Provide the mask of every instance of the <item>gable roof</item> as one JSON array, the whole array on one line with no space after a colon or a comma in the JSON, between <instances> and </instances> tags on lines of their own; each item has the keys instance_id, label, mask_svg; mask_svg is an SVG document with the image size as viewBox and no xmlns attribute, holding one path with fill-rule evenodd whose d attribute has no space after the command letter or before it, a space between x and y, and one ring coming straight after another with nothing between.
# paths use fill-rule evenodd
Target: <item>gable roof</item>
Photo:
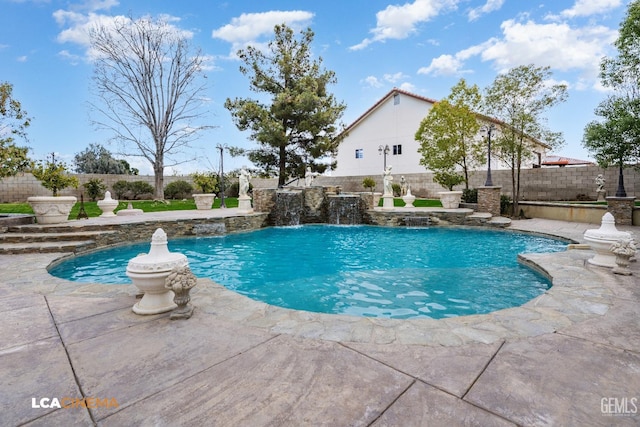
<instances>
[{"instance_id":1,"label":"gable roof","mask_svg":"<svg viewBox=\"0 0 640 427\"><path fill-rule=\"evenodd\" d=\"M425 97L402 90L395 87L392 89L379 100L375 103L361 115L348 126L344 130L342 133L347 133L361 122L374 111L379 107L387 100L396 94L402 94L434 105L437 101L433 99Z\"/></svg>"},{"instance_id":2,"label":"gable roof","mask_svg":"<svg viewBox=\"0 0 640 427\"><path fill-rule=\"evenodd\" d=\"M396 94L402 94L433 105L439 101L412 93L395 87L375 103L341 132L338 137L345 136L352 129L354 128L362 122L386 101ZM483 121L492 123L501 127L511 128L509 125L500 120L484 115L480 113L476 113L476 116ZM547 149L551 149L551 146L531 137L527 137L532 141Z\"/></svg>"}]
</instances>

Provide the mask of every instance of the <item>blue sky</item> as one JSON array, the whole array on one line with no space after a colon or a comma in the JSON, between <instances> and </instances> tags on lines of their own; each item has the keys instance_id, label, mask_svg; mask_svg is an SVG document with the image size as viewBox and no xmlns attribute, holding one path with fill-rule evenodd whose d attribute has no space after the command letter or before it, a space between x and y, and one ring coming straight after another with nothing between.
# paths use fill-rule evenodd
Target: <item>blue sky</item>
<instances>
[{"instance_id":1,"label":"blue sky","mask_svg":"<svg viewBox=\"0 0 640 427\"><path fill-rule=\"evenodd\" d=\"M88 103L91 99L92 64L88 58L87 29L96 21L107 22L117 16L168 15L176 27L189 32L192 44L207 55L207 96L210 100L206 124L217 127L203 134L192 146L199 160L167 169L164 174L180 174L219 166L219 157L215 145L222 144L249 148L254 145L236 128L223 104L227 98L255 96L249 89L248 79L237 70L240 64L234 54L238 48L251 44L265 44L273 34L273 26L283 22L296 29L311 28L315 34L313 53L322 57L325 68L335 71L338 81L330 90L348 106L342 121L347 125L395 86L435 100L447 96L451 87L462 77L484 90L499 73L524 63L551 67L555 81L567 83L569 90L569 101L549 111L548 123L553 130L563 132L567 144L555 154L579 158L590 158L581 145L584 126L594 118L593 109L606 95L598 80L598 68L601 57L615 53L612 45L629 0L418 0L397 3L386 0L321 1L299 0L250 1L100 0L74 1L38 0L0 0L0 80L14 84L14 95L34 119L28 132L32 158L41 159L51 152L68 162L91 143L101 143L114 152L118 147L108 145L110 134L94 129L90 122ZM225 170L241 167L247 160L225 157ZM130 159L144 173L151 173L151 167L142 161Z\"/></svg>"}]
</instances>

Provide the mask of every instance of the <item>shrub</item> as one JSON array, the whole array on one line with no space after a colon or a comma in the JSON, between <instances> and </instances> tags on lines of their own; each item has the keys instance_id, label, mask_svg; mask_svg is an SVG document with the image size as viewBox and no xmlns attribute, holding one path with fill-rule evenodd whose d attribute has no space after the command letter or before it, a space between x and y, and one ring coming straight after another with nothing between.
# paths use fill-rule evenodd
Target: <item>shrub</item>
<instances>
[{"instance_id":1,"label":"shrub","mask_svg":"<svg viewBox=\"0 0 640 427\"><path fill-rule=\"evenodd\" d=\"M401 185L399 184L393 183L392 185L392 189L394 197L399 197L401 193Z\"/></svg>"},{"instance_id":2,"label":"shrub","mask_svg":"<svg viewBox=\"0 0 640 427\"><path fill-rule=\"evenodd\" d=\"M154 187L145 181L137 181L129 182L124 180L120 180L113 184L112 188L115 194L117 199L122 200L134 200L140 196L144 195L148 195L152 196L154 192Z\"/></svg>"},{"instance_id":3,"label":"shrub","mask_svg":"<svg viewBox=\"0 0 640 427\"><path fill-rule=\"evenodd\" d=\"M434 174L433 180L437 183L446 188L450 191L453 191L453 187L463 182L465 178L460 174L454 172L446 171L441 171Z\"/></svg>"},{"instance_id":4,"label":"shrub","mask_svg":"<svg viewBox=\"0 0 640 427\"><path fill-rule=\"evenodd\" d=\"M112 187L113 191L115 194L116 199L123 200L128 200L129 184L129 182L124 180L120 180L116 182L115 182Z\"/></svg>"},{"instance_id":5,"label":"shrub","mask_svg":"<svg viewBox=\"0 0 640 427\"><path fill-rule=\"evenodd\" d=\"M503 215L509 215L510 213L512 200L510 196L506 195L501 195L500 198L500 213Z\"/></svg>"},{"instance_id":6,"label":"shrub","mask_svg":"<svg viewBox=\"0 0 640 427\"><path fill-rule=\"evenodd\" d=\"M478 190L476 189L463 189L462 199L464 203L477 203L478 201Z\"/></svg>"},{"instance_id":7,"label":"shrub","mask_svg":"<svg viewBox=\"0 0 640 427\"><path fill-rule=\"evenodd\" d=\"M32 175L46 188L51 191L53 196L58 196L58 191L69 187L78 188L79 182L76 176L71 176L66 173L67 167L65 163L59 162L56 163L55 160L48 160L45 162L36 162L31 168Z\"/></svg>"},{"instance_id":8,"label":"shrub","mask_svg":"<svg viewBox=\"0 0 640 427\"><path fill-rule=\"evenodd\" d=\"M218 191L217 186L218 182L216 174L213 172L206 172L202 173L196 172L191 175L195 186L202 193L212 193Z\"/></svg>"},{"instance_id":9,"label":"shrub","mask_svg":"<svg viewBox=\"0 0 640 427\"><path fill-rule=\"evenodd\" d=\"M225 187L225 197L239 197L239 182L234 182L229 185ZM251 189L251 185L250 183L250 187Z\"/></svg>"},{"instance_id":10,"label":"shrub","mask_svg":"<svg viewBox=\"0 0 640 427\"><path fill-rule=\"evenodd\" d=\"M164 191L165 198L170 199L185 199L190 197L193 192L193 186L186 181L182 180L177 180L166 185Z\"/></svg>"},{"instance_id":11,"label":"shrub","mask_svg":"<svg viewBox=\"0 0 640 427\"><path fill-rule=\"evenodd\" d=\"M376 186L376 183L374 179L370 177L365 177L362 182L363 187L370 190L371 193L373 193Z\"/></svg>"},{"instance_id":12,"label":"shrub","mask_svg":"<svg viewBox=\"0 0 640 427\"><path fill-rule=\"evenodd\" d=\"M102 179L96 178L92 178L87 182L83 184L91 201L95 201L98 198L102 197L106 189L107 188Z\"/></svg>"},{"instance_id":13,"label":"shrub","mask_svg":"<svg viewBox=\"0 0 640 427\"><path fill-rule=\"evenodd\" d=\"M132 199L136 199L140 196L145 195L149 195L152 199L154 191L154 187L145 181L134 181L129 183L129 189L132 194Z\"/></svg>"}]
</instances>

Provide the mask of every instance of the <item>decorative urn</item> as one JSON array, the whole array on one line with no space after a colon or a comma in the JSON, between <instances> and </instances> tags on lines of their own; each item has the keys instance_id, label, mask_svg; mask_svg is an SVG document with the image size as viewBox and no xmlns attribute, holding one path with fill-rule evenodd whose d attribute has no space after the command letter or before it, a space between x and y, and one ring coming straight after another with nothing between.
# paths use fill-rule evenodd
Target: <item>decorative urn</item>
<instances>
[{"instance_id":1,"label":"decorative urn","mask_svg":"<svg viewBox=\"0 0 640 427\"><path fill-rule=\"evenodd\" d=\"M186 256L182 254L169 252L167 236L163 229L159 228L153 234L149 253L139 255L129 261L126 271L127 276L131 278L134 285L144 292L142 299L133 306L133 312L142 315L156 314L170 311L178 307L174 302L174 292L165 287L165 281L174 267L189 266Z\"/></svg>"},{"instance_id":2,"label":"decorative urn","mask_svg":"<svg viewBox=\"0 0 640 427\"><path fill-rule=\"evenodd\" d=\"M106 190L104 199L97 202L97 206L101 209L102 212L101 217L113 217L117 215L113 212L118 205L118 201L111 198L111 193Z\"/></svg>"},{"instance_id":3,"label":"decorative urn","mask_svg":"<svg viewBox=\"0 0 640 427\"><path fill-rule=\"evenodd\" d=\"M402 198L405 203L405 207L414 207L414 205L413 204L416 198L411 192L411 190L409 186L406 193Z\"/></svg>"},{"instance_id":4,"label":"decorative urn","mask_svg":"<svg viewBox=\"0 0 640 427\"><path fill-rule=\"evenodd\" d=\"M589 229L584 232L584 239L596 253L594 257L588 260L589 263L594 265L613 268L617 266L616 261L616 254L610 250L612 245L620 240L626 240L632 238L631 234L627 232L617 230L615 226L615 217L607 211L602 218L600 229Z\"/></svg>"}]
</instances>

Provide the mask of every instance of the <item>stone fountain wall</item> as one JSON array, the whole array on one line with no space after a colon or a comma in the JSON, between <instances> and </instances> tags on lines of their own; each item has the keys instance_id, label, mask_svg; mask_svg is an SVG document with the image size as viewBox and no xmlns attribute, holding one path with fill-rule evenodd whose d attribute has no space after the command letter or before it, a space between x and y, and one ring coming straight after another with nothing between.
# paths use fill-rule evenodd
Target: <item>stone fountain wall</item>
<instances>
[{"instance_id":1,"label":"stone fountain wall","mask_svg":"<svg viewBox=\"0 0 640 427\"><path fill-rule=\"evenodd\" d=\"M367 212L367 203L358 194L336 195L335 188L315 186L316 187L290 187L283 189L254 189L253 199L255 212L267 212L269 225L284 226L315 223L356 224L369 223Z\"/></svg>"}]
</instances>

